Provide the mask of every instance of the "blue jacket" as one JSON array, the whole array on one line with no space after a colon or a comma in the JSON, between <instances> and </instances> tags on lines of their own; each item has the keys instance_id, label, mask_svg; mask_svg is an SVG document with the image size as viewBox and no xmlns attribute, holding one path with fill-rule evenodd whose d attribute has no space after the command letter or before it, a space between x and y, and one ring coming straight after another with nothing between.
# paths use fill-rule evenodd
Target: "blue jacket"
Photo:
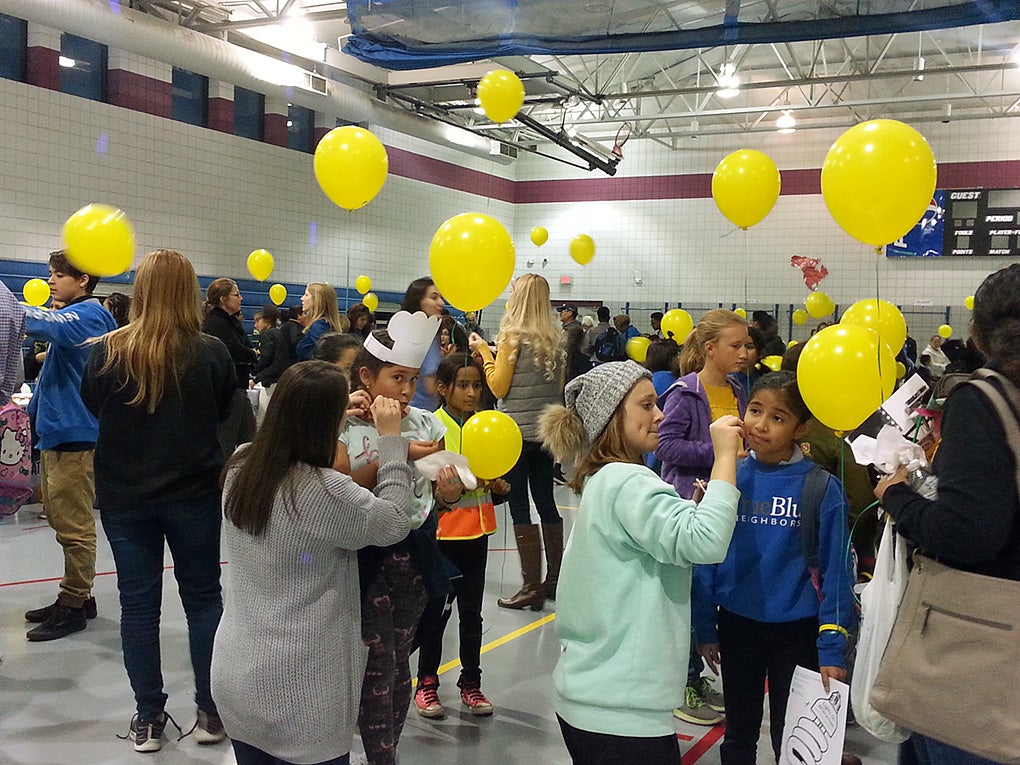
<instances>
[{"instance_id":1,"label":"blue jacket","mask_svg":"<svg viewBox=\"0 0 1020 765\"><path fill-rule=\"evenodd\" d=\"M80 396L80 390L83 372L92 348L87 342L117 328L115 320L96 297L88 297L74 302L59 310L44 310L34 307L26 307L26 332L31 337L49 342L49 346L34 394L29 405L29 413L32 418L37 448L41 450L53 449L64 444L95 444L98 436L98 420L86 408Z\"/></svg>"},{"instance_id":2,"label":"blue jacket","mask_svg":"<svg viewBox=\"0 0 1020 765\"><path fill-rule=\"evenodd\" d=\"M708 480L714 460L714 453L709 430L712 419L707 395L696 373L691 373L678 379L658 398L658 404L665 417L659 425L659 445L655 453L662 464L662 478L674 486L681 497L690 498L693 494L695 479ZM737 400L739 412L742 417L746 408L746 396L740 384L728 377Z\"/></svg>"},{"instance_id":3,"label":"blue jacket","mask_svg":"<svg viewBox=\"0 0 1020 765\"><path fill-rule=\"evenodd\" d=\"M735 529L725 560L717 565L695 566L692 603L694 626L699 644L717 643L716 606L720 606L737 615L760 622L779 623L817 617L820 627L817 643L820 665L844 667L845 633L853 627L854 609L846 501L841 482L830 476L819 514L819 566L822 580L820 601L803 554L799 504L805 476L813 465L796 447L791 460L777 465L760 463L751 455L738 467L737 484L741 496Z\"/></svg>"},{"instance_id":4,"label":"blue jacket","mask_svg":"<svg viewBox=\"0 0 1020 765\"><path fill-rule=\"evenodd\" d=\"M319 319L309 326L297 345L296 352L296 357L298 361L303 361L310 360L316 344L323 335L334 330L326 319Z\"/></svg>"}]
</instances>

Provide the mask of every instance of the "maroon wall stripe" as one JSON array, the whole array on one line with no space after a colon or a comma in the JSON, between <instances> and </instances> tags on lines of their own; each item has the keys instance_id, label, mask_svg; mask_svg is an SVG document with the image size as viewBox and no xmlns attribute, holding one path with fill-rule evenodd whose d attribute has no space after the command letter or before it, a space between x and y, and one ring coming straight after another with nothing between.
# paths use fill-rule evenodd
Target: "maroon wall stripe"
<instances>
[{"instance_id":1,"label":"maroon wall stripe","mask_svg":"<svg viewBox=\"0 0 1020 765\"><path fill-rule=\"evenodd\" d=\"M215 97L208 98L208 112L207 127L225 133L234 134L234 102L230 99Z\"/></svg>"},{"instance_id":2,"label":"maroon wall stripe","mask_svg":"<svg viewBox=\"0 0 1020 765\"><path fill-rule=\"evenodd\" d=\"M60 90L60 82L59 51L41 46L27 47L26 56L26 80L29 84L53 90Z\"/></svg>"},{"instance_id":3,"label":"maroon wall stripe","mask_svg":"<svg viewBox=\"0 0 1020 765\"><path fill-rule=\"evenodd\" d=\"M389 172L397 176L425 182L447 188L466 192L501 201L515 202L516 186L515 182L487 173L470 169L454 164L393 147L387 147L389 163Z\"/></svg>"},{"instance_id":4,"label":"maroon wall stripe","mask_svg":"<svg viewBox=\"0 0 1020 765\"><path fill-rule=\"evenodd\" d=\"M170 118L172 113L172 83L122 69L112 69L108 71L107 90L107 100L110 104L161 117Z\"/></svg>"},{"instance_id":5,"label":"maroon wall stripe","mask_svg":"<svg viewBox=\"0 0 1020 765\"><path fill-rule=\"evenodd\" d=\"M278 114L266 113L264 116L264 142L283 147L288 146L288 139L287 116Z\"/></svg>"}]
</instances>

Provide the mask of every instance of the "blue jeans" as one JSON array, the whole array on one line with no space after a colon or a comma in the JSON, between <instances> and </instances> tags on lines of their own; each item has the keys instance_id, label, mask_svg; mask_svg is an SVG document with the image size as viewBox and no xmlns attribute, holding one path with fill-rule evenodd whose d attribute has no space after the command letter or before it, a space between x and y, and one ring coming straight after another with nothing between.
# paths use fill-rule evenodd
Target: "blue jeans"
<instances>
[{"instance_id":1,"label":"blue jeans","mask_svg":"<svg viewBox=\"0 0 1020 765\"><path fill-rule=\"evenodd\" d=\"M995 765L994 761L964 751L942 742L914 733L908 741L901 745L900 762L921 765Z\"/></svg>"},{"instance_id":2,"label":"blue jeans","mask_svg":"<svg viewBox=\"0 0 1020 765\"><path fill-rule=\"evenodd\" d=\"M196 687L195 702L205 712L216 712L210 689L210 668L214 636L222 613L219 554L221 521L219 495L213 494L196 500L151 506L128 510L101 511L102 524L112 549L117 570L121 609L121 635L125 666L135 697L139 720L147 721L162 713L168 697L163 690L159 636L161 601L163 586L164 539L174 560L174 573L187 620L190 652Z\"/></svg>"},{"instance_id":3,"label":"blue jeans","mask_svg":"<svg viewBox=\"0 0 1020 765\"><path fill-rule=\"evenodd\" d=\"M237 765L293 765L288 761L283 760L253 746L237 740L231 740ZM350 765L349 752L339 757L321 762L315 765Z\"/></svg>"}]
</instances>

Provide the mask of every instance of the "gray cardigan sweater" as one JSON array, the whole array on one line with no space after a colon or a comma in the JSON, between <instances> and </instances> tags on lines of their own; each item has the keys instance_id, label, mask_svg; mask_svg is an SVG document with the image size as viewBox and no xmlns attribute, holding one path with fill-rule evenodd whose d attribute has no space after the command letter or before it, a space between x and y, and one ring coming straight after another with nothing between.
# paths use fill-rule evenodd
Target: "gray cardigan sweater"
<instances>
[{"instance_id":1,"label":"gray cardigan sweater","mask_svg":"<svg viewBox=\"0 0 1020 765\"><path fill-rule=\"evenodd\" d=\"M410 530L411 470L407 462L407 441L398 435L379 438L380 466L375 494L356 485L348 475L300 464L293 467L275 499L271 518L263 535L256 538L225 521L222 534L227 556L224 612L216 635L212 665L212 693L228 735L289 762L304 764L334 759L348 752L356 724L367 650L361 639L360 598L356 549L368 545L386 546L402 540ZM228 475L224 495L229 493L233 476Z\"/></svg>"}]
</instances>

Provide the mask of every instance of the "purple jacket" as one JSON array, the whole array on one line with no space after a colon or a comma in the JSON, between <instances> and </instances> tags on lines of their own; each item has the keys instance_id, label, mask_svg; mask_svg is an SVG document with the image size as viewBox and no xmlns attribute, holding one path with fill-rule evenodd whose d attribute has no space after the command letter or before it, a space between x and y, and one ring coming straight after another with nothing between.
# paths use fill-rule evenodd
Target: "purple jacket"
<instances>
[{"instance_id":1,"label":"purple jacket","mask_svg":"<svg viewBox=\"0 0 1020 765\"><path fill-rule=\"evenodd\" d=\"M709 430L712 419L707 395L696 372L677 379L658 399L658 404L665 417L659 425L659 445L655 453L662 464L662 479L673 486L681 497L691 498L694 491L694 481L699 478L708 481L714 460L714 453ZM741 418L746 410L747 396L741 385L730 378L726 378L735 393Z\"/></svg>"}]
</instances>

